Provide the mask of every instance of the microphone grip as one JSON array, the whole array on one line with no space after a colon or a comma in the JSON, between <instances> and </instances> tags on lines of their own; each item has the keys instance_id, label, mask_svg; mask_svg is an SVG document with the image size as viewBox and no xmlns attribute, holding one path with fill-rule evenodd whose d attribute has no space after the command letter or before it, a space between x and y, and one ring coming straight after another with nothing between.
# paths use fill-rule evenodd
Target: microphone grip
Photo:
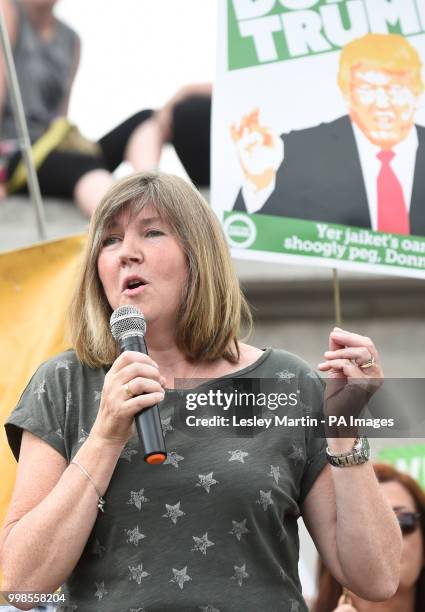
<instances>
[{"instance_id":1,"label":"microphone grip","mask_svg":"<svg viewBox=\"0 0 425 612\"><path fill-rule=\"evenodd\" d=\"M139 438L144 448L144 460L150 464L156 464L163 463L167 456L164 437L161 423L159 407L158 404L141 411L135 415L135 423ZM119 340L120 352L129 351L136 351L141 353L148 354L146 344L142 336L131 336Z\"/></svg>"}]
</instances>

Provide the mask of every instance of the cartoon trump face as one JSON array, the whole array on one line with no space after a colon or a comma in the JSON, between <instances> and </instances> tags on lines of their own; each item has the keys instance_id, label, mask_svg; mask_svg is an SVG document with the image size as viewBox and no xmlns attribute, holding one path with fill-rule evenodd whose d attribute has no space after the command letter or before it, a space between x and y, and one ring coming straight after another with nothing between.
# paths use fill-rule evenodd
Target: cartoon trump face
<instances>
[{"instance_id":1,"label":"cartoon trump face","mask_svg":"<svg viewBox=\"0 0 425 612\"><path fill-rule=\"evenodd\" d=\"M388 150L406 138L414 123L417 106L424 89L421 73L422 65L417 51L404 37L392 34L377 34L373 33L355 40L344 47L341 53L338 82L347 104L351 119L372 143Z\"/></svg>"}]
</instances>

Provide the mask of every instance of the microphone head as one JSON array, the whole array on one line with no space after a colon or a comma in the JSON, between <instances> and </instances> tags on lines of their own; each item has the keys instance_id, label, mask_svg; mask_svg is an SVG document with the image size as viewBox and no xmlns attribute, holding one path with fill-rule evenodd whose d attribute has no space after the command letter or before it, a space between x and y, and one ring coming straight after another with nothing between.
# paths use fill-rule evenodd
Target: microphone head
<instances>
[{"instance_id":1,"label":"microphone head","mask_svg":"<svg viewBox=\"0 0 425 612\"><path fill-rule=\"evenodd\" d=\"M111 332L114 338L119 341L127 337L131 337L138 336L143 338L146 331L146 323L142 312L134 306L124 305L116 309L112 314L110 320L110 326Z\"/></svg>"}]
</instances>

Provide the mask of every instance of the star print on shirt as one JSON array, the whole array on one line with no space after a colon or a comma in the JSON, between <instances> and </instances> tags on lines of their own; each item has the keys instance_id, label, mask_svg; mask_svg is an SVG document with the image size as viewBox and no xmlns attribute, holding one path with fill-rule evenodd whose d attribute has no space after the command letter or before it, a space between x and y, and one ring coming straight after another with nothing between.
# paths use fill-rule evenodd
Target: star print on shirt
<instances>
[{"instance_id":1,"label":"star print on shirt","mask_svg":"<svg viewBox=\"0 0 425 612\"><path fill-rule=\"evenodd\" d=\"M246 571L246 563L244 563L241 567L235 566L234 567L235 573L231 578L237 581L238 585L241 586L243 585L243 579L245 579L249 577L249 575Z\"/></svg>"},{"instance_id":2,"label":"star print on shirt","mask_svg":"<svg viewBox=\"0 0 425 612\"><path fill-rule=\"evenodd\" d=\"M199 481L195 486L199 487L203 487L207 493L210 493L210 487L218 483L218 481L213 478L213 472L208 473L210 474L204 475L200 474L198 475Z\"/></svg>"},{"instance_id":3,"label":"star print on shirt","mask_svg":"<svg viewBox=\"0 0 425 612\"><path fill-rule=\"evenodd\" d=\"M129 578L130 582L132 580L136 581L138 585L140 585L143 578L144 578L150 575L149 573L143 570L143 565L142 563L136 566L128 566L128 569L131 574Z\"/></svg>"},{"instance_id":4,"label":"star print on shirt","mask_svg":"<svg viewBox=\"0 0 425 612\"><path fill-rule=\"evenodd\" d=\"M295 463L304 461L304 452L302 447L296 447L293 443L292 446L292 453L287 458L292 459L296 462Z\"/></svg>"},{"instance_id":5,"label":"star print on shirt","mask_svg":"<svg viewBox=\"0 0 425 612\"><path fill-rule=\"evenodd\" d=\"M220 610L211 605L206 605L208 606L200 606L199 609L202 612L220 612Z\"/></svg>"},{"instance_id":6,"label":"star print on shirt","mask_svg":"<svg viewBox=\"0 0 425 612\"><path fill-rule=\"evenodd\" d=\"M228 533L235 536L238 540L239 541L241 541L243 535L247 533L250 533L250 530L246 527L246 523L247 519L244 519L244 520L240 522L234 521L232 520L233 529Z\"/></svg>"},{"instance_id":7,"label":"star print on shirt","mask_svg":"<svg viewBox=\"0 0 425 612\"><path fill-rule=\"evenodd\" d=\"M102 557L103 553L106 551L106 547L102 546L99 541L100 540L96 539L93 545L92 552L95 555L99 555L97 556Z\"/></svg>"},{"instance_id":8,"label":"star print on shirt","mask_svg":"<svg viewBox=\"0 0 425 612\"><path fill-rule=\"evenodd\" d=\"M290 372L286 369L284 369L284 370L276 372L275 375L279 382L289 384L294 377L295 379L295 374L291 372Z\"/></svg>"},{"instance_id":9,"label":"star print on shirt","mask_svg":"<svg viewBox=\"0 0 425 612\"><path fill-rule=\"evenodd\" d=\"M170 518L174 525L175 524L177 523L177 519L181 516L185 516L183 515L187 514L180 509L180 505L181 501L177 502L174 506L167 504L165 504L167 512L165 512L167 513L162 515L162 517L169 518Z\"/></svg>"},{"instance_id":10,"label":"star print on shirt","mask_svg":"<svg viewBox=\"0 0 425 612\"><path fill-rule=\"evenodd\" d=\"M271 495L272 491L270 490L266 492L260 490L260 499L255 501L257 502L255 503L261 504L263 508L264 511L266 511L268 507L274 503L272 499L271 500Z\"/></svg>"},{"instance_id":11,"label":"star print on shirt","mask_svg":"<svg viewBox=\"0 0 425 612\"><path fill-rule=\"evenodd\" d=\"M177 454L177 452L173 451L168 453L167 458L164 462L163 465L172 465L176 468L178 468L179 467L178 462L184 460L184 457Z\"/></svg>"},{"instance_id":12,"label":"star print on shirt","mask_svg":"<svg viewBox=\"0 0 425 612\"><path fill-rule=\"evenodd\" d=\"M133 455L138 454L138 450L132 449L128 447L124 447L124 448L121 453L119 459L122 459L127 461L131 464L132 457Z\"/></svg>"},{"instance_id":13,"label":"star print on shirt","mask_svg":"<svg viewBox=\"0 0 425 612\"><path fill-rule=\"evenodd\" d=\"M146 536L142 533L139 531L139 527L138 525L133 529L125 529L124 531L127 536L127 538L126 542L129 543L133 544L137 547L139 544L140 540L145 538Z\"/></svg>"},{"instance_id":14,"label":"star print on shirt","mask_svg":"<svg viewBox=\"0 0 425 612\"><path fill-rule=\"evenodd\" d=\"M235 450L233 451L228 451L228 453L232 455L231 456L228 461L238 461L242 463L245 463L244 458L248 456L249 454L250 453L240 450Z\"/></svg>"},{"instance_id":15,"label":"star print on shirt","mask_svg":"<svg viewBox=\"0 0 425 612\"><path fill-rule=\"evenodd\" d=\"M300 612L300 605L299 601L293 600L295 599L290 599L291 607L290 612Z\"/></svg>"},{"instance_id":16,"label":"star print on shirt","mask_svg":"<svg viewBox=\"0 0 425 612\"><path fill-rule=\"evenodd\" d=\"M64 438L62 431L59 427L55 432L58 437L63 440Z\"/></svg>"},{"instance_id":17,"label":"star print on shirt","mask_svg":"<svg viewBox=\"0 0 425 612\"><path fill-rule=\"evenodd\" d=\"M62 369L64 369L69 370L69 364L73 363L69 360L60 360L56 363L55 370Z\"/></svg>"},{"instance_id":18,"label":"star print on shirt","mask_svg":"<svg viewBox=\"0 0 425 612\"><path fill-rule=\"evenodd\" d=\"M162 430L164 435L165 436L167 432L169 432L174 431L174 427L171 424L171 417L167 417L169 418L161 419Z\"/></svg>"},{"instance_id":19,"label":"star print on shirt","mask_svg":"<svg viewBox=\"0 0 425 612\"><path fill-rule=\"evenodd\" d=\"M201 537L192 536L193 539L195 543L194 547L190 550L193 552L198 551L202 552L203 555L206 555L207 549L208 548L215 545L212 541L208 540L208 534L207 532Z\"/></svg>"},{"instance_id":20,"label":"star print on shirt","mask_svg":"<svg viewBox=\"0 0 425 612\"><path fill-rule=\"evenodd\" d=\"M99 601L103 599L104 596L108 594L108 592L105 588L104 581L103 581L99 583L95 582L95 585L97 589L95 594L94 596L99 598Z\"/></svg>"},{"instance_id":21,"label":"star print on shirt","mask_svg":"<svg viewBox=\"0 0 425 612\"><path fill-rule=\"evenodd\" d=\"M144 489L140 489L139 491L130 491L130 499L125 503L128 505L134 505L140 512L142 505L142 503L146 503L150 501L150 499L144 496Z\"/></svg>"},{"instance_id":22,"label":"star print on shirt","mask_svg":"<svg viewBox=\"0 0 425 612\"><path fill-rule=\"evenodd\" d=\"M268 475L274 478L274 479L277 485L280 477L280 467L278 466L273 466L271 465L270 467L271 469Z\"/></svg>"},{"instance_id":23,"label":"star print on shirt","mask_svg":"<svg viewBox=\"0 0 425 612\"><path fill-rule=\"evenodd\" d=\"M102 392L97 390L95 390L94 393L94 402L100 401L102 394Z\"/></svg>"},{"instance_id":24,"label":"star print on shirt","mask_svg":"<svg viewBox=\"0 0 425 612\"><path fill-rule=\"evenodd\" d=\"M175 577L170 580L170 582L175 582L179 587L182 590L184 586L184 583L192 579L187 573L187 566L186 566L180 570L178 570L174 568L172 569L174 576Z\"/></svg>"},{"instance_id":25,"label":"star print on shirt","mask_svg":"<svg viewBox=\"0 0 425 612\"><path fill-rule=\"evenodd\" d=\"M44 380L39 383L34 392L34 395L37 395L38 402L39 401L41 400L41 395L45 393L46 393L46 387L45 389L46 381Z\"/></svg>"}]
</instances>

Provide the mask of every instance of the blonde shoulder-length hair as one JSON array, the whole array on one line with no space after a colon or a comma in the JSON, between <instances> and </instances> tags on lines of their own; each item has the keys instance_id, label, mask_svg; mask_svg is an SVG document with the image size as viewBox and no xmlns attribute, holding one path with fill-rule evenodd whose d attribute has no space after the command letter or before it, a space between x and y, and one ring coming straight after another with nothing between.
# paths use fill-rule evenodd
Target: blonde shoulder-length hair
<instances>
[{"instance_id":1,"label":"blonde shoulder-length hair","mask_svg":"<svg viewBox=\"0 0 425 612\"><path fill-rule=\"evenodd\" d=\"M69 322L71 341L79 360L91 367L110 365L118 356L117 346L110 332L109 321L112 309L106 298L98 273L97 263L105 235L114 219L121 211L130 209L132 215L136 215L147 205L151 205L170 226L186 255L188 268L188 277L186 286L182 288L182 298L176 326L176 343L189 360L214 360L222 357L233 363L237 363L240 353L237 339L243 322L251 331L252 319L249 308L240 288L221 227L214 213L196 189L177 176L161 173L138 173L117 182L102 199L91 220L80 274L71 304Z\"/></svg>"}]
</instances>

